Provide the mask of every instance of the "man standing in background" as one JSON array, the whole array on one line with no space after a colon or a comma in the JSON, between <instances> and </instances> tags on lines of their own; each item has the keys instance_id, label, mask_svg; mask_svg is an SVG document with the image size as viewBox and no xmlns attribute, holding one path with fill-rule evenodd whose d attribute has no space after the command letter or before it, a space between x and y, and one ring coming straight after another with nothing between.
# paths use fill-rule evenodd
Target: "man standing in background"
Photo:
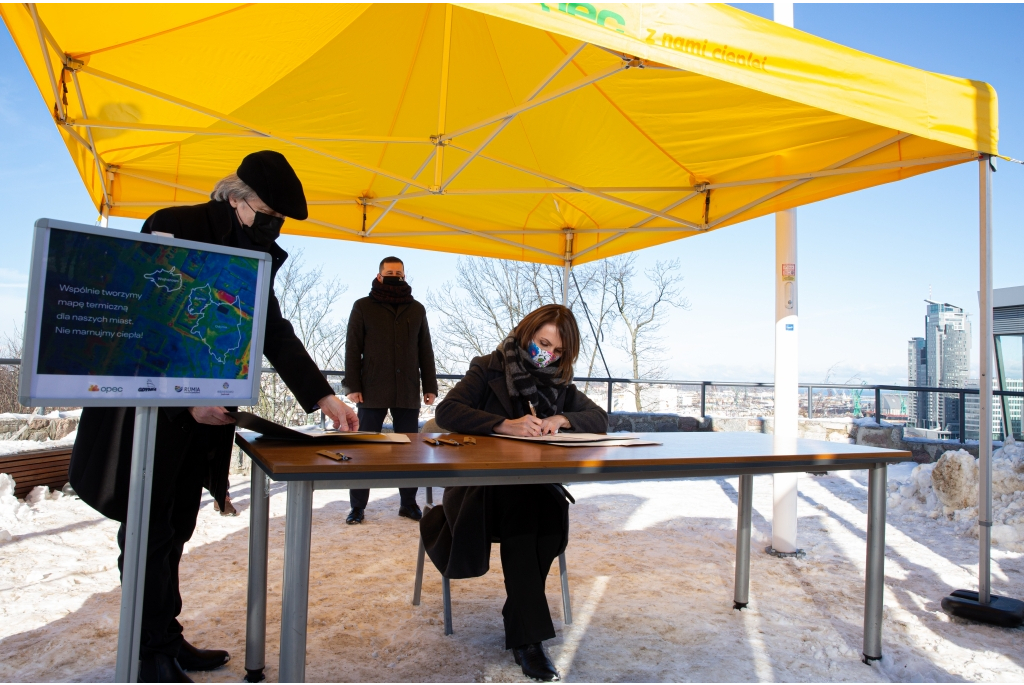
<instances>
[{"instance_id":1,"label":"man standing in background","mask_svg":"<svg viewBox=\"0 0 1024 685\"><path fill-rule=\"evenodd\" d=\"M387 257L381 262L369 295L356 301L349 318L346 344L345 385L349 399L357 404L361 431L381 431L387 412L391 413L394 431L400 433L416 433L419 427L420 385L422 379L422 400L429 406L435 401L438 389L433 351L425 308L412 297L410 285L405 282L404 263L396 257ZM362 523L370 489L350 489L351 510L346 520L348 524ZM417 488L400 488L400 515L417 521L423 515L416 502Z\"/></svg>"}]
</instances>

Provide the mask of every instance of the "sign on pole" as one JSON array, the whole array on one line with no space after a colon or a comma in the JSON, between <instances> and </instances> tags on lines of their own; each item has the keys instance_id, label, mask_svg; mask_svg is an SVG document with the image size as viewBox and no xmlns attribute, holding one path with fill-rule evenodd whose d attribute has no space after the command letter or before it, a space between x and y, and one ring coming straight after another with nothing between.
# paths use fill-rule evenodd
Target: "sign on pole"
<instances>
[{"instance_id":1,"label":"sign on pole","mask_svg":"<svg viewBox=\"0 0 1024 685\"><path fill-rule=\"evenodd\" d=\"M176 406L254 405L258 401L265 315L271 281L271 262L269 254L188 241L40 218L35 228L18 399L26 406L136 407L124 555L116 682L137 682L148 534L158 408Z\"/></svg>"}]
</instances>

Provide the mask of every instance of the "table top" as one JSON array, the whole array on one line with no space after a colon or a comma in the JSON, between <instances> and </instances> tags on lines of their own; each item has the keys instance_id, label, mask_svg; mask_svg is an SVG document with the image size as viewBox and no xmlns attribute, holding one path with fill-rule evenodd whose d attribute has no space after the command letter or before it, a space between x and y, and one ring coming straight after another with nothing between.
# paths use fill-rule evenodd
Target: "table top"
<instances>
[{"instance_id":1,"label":"table top","mask_svg":"<svg viewBox=\"0 0 1024 685\"><path fill-rule=\"evenodd\" d=\"M271 477L279 480L364 478L374 476L451 475L461 473L517 473L550 471L561 476L597 472L613 474L617 470L645 470L655 472L712 469L720 472L750 469L767 472L774 466L782 470L827 469L835 470L863 468L870 464L911 461L911 452L799 438L787 439L765 434L732 432L692 432L684 433L643 433L636 436L663 444L627 447L565 447L487 436L476 436L477 445L433 446L424 442L424 438L448 436L461 441L462 434L409 434L410 444L313 444L259 439L256 433L236 433L236 443ZM352 458L348 461L338 461L316 454L324 448L339 451Z\"/></svg>"}]
</instances>

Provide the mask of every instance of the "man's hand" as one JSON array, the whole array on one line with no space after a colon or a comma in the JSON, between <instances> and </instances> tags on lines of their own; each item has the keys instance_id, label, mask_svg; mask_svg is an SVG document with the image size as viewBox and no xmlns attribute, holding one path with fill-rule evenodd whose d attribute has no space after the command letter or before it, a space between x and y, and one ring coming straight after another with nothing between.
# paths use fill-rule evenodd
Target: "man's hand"
<instances>
[{"instance_id":1,"label":"man's hand","mask_svg":"<svg viewBox=\"0 0 1024 685\"><path fill-rule=\"evenodd\" d=\"M234 419L227 415L224 407L203 406L201 407L190 407L189 411L193 418L199 423L209 425L230 425L235 423Z\"/></svg>"},{"instance_id":2,"label":"man's hand","mask_svg":"<svg viewBox=\"0 0 1024 685\"><path fill-rule=\"evenodd\" d=\"M566 417L562 415L556 415L542 420L541 425L541 435L554 435L562 428L570 427L570 423Z\"/></svg>"},{"instance_id":3,"label":"man's hand","mask_svg":"<svg viewBox=\"0 0 1024 685\"><path fill-rule=\"evenodd\" d=\"M333 393L321 399L318 403L319 407L332 421L335 429L342 431L353 431L358 430L359 422L356 413Z\"/></svg>"},{"instance_id":4,"label":"man's hand","mask_svg":"<svg viewBox=\"0 0 1024 685\"><path fill-rule=\"evenodd\" d=\"M427 405L432 405L437 397L435 393L425 393L423 397L424 397L424 403Z\"/></svg>"},{"instance_id":5,"label":"man's hand","mask_svg":"<svg viewBox=\"0 0 1024 685\"><path fill-rule=\"evenodd\" d=\"M363 403L363 397L361 392L348 393L347 398L354 403L359 404Z\"/></svg>"},{"instance_id":6,"label":"man's hand","mask_svg":"<svg viewBox=\"0 0 1024 685\"><path fill-rule=\"evenodd\" d=\"M527 415L517 419L507 419L493 429L497 434L524 437L535 437L541 435L542 420L532 415Z\"/></svg>"}]
</instances>

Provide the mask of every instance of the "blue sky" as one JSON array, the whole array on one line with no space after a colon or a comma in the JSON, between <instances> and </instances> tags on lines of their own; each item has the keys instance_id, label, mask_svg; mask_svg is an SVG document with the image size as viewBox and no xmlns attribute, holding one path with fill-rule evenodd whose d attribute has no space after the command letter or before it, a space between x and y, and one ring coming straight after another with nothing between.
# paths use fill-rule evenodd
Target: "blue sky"
<instances>
[{"instance_id":1,"label":"blue sky","mask_svg":"<svg viewBox=\"0 0 1024 685\"><path fill-rule=\"evenodd\" d=\"M867 382L905 382L907 339L923 334L924 299L929 296L967 308L976 323L978 306L977 166L968 164L800 208L798 216L800 270L801 380L820 382L834 364L834 380L841 382L854 375ZM641 267L666 258L680 259L691 310L674 314L664 330L673 378L720 380L771 380L773 364L774 222L767 217L637 254ZM1024 5L948 4L797 4L795 27L838 43L927 70L986 81L994 86L999 96L1001 153L1024 159L1024 79L1020 77L1019 40L1024 21ZM32 223L43 216L90 223L97 217L40 96L7 32L0 30L0 206L4 249L0 251L0 334L22 325ZM342 310L366 292L377 262L388 253L399 252L406 261L416 294L421 298L450 279L456 260L454 255L285 236L281 242L288 251L305 249L306 260L350 285L340 301ZM1024 253L1024 167L1001 162L995 178L994 287L1024 285L1021 257ZM771 4L743 4L740 8L771 18ZM113 219L111 226L138 230L139 222ZM976 329L973 356L976 368L978 347Z\"/></svg>"}]
</instances>

